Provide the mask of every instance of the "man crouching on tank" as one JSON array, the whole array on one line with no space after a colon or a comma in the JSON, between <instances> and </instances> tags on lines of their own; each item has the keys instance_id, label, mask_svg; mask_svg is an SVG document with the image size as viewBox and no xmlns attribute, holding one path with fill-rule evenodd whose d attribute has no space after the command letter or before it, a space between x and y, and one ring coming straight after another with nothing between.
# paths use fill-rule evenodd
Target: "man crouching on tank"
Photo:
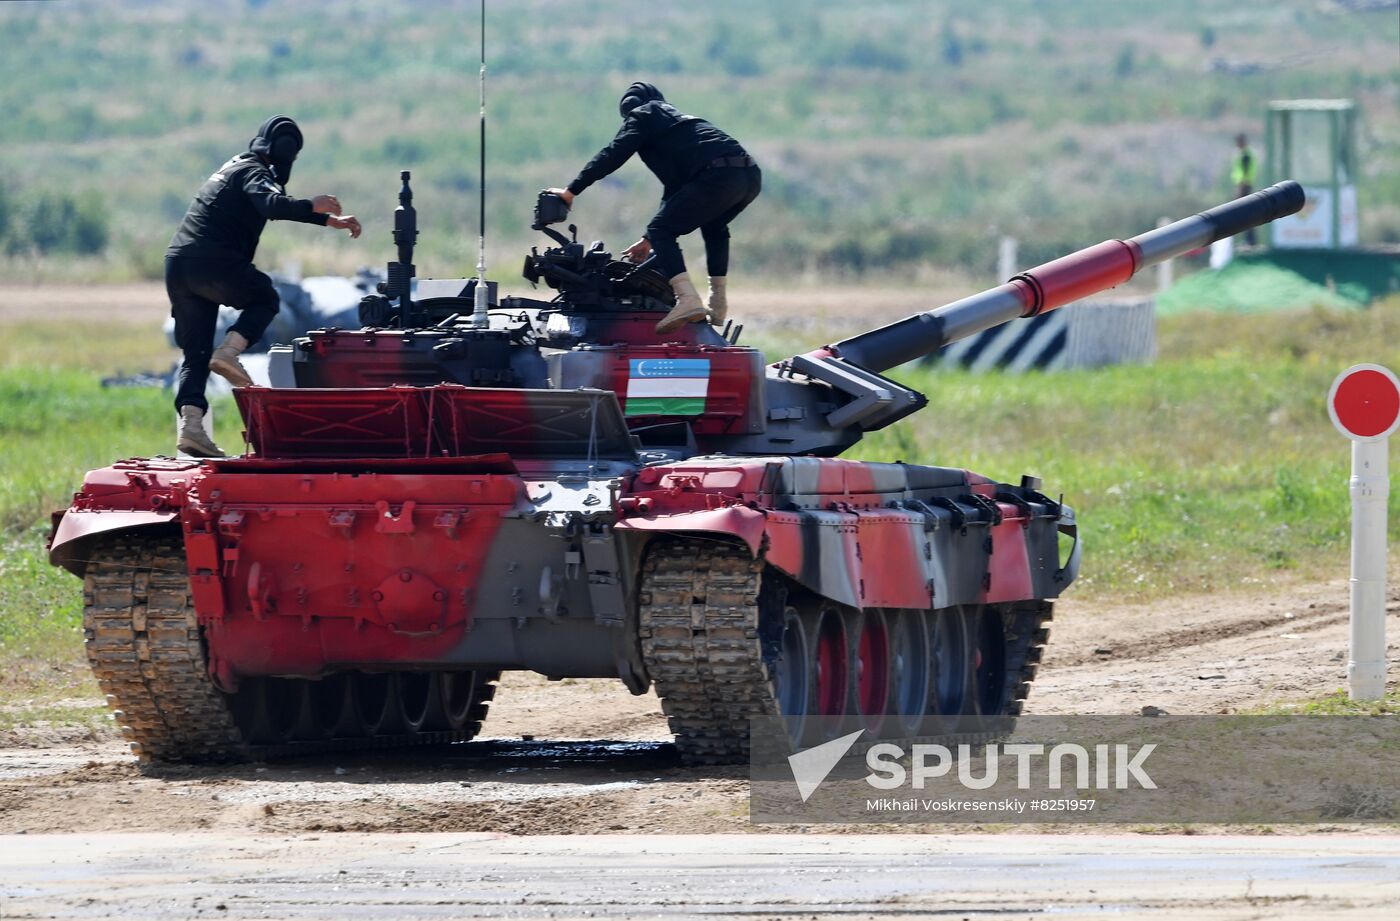
<instances>
[{"instance_id":1,"label":"man crouching on tank","mask_svg":"<svg viewBox=\"0 0 1400 921\"><path fill-rule=\"evenodd\" d=\"M662 204L647 226L646 235L622 254L636 264L654 252L658 267L669 280L676 297L675 306L657 326L657 332L664 333L707 318L715 325L723 325L727 312L726 286L729 254L729 225L761 192L761 170L738 142L704 119L682 113L666 102L656 86L638 81L630 85L618 104L624 123L610 144L601 150L565 189L550 189L568 203L594 183L619 169L635 152L663 184ZM709 277L708 312L689 277L677 238L699 229L705 244Z\"/></svg>"},{"instance_id":2,"label":"man crouching on tank","mask_svg":"<svg viewBox=\"0 0 1400 921\"><path fill-rule=\"evenodd\" d=\"M280 300L270 278L252 264L261 234L268 220L288 220L348 230L352 238L360 236L361 225L353 215L344 215L336 196L322 194L308 200L291 198L285 193L292 166L304 143L301 131L291 118L277 115L264 123L249 144L249 150L229 160L203 183L166 251L165 276L177 343L184 354L178 374L175 405L179 419L177 451L195 457L220 457L225 455L204 430L203 419L209 407L204 393L210 370L218 373L238 388L253 383L237 356L259 340L278 311ZM220 304L238 309L241 315L216 350L213 345Z\"/></svg>"}]
</instances>

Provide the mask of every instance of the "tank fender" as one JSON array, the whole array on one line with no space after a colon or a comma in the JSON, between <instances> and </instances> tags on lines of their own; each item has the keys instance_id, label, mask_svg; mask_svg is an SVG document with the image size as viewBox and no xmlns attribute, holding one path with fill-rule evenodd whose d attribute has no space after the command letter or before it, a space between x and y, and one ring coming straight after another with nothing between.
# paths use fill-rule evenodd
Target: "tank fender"
<instances>
[{"instance_id":1,"label":"tank fender","mask_svg":"<svg viewBox=\"0 0 1400 921\"><path fill-rule=\"evenodd\" d=\"M809 509L767 512L765 560L819 596L856 608L936 609L952 605L1016 602L1058 595L1077 575L1080 557L1078 538L1063 568L1039 548L1054 552L1056 531L1075 537L1078 530L1071 510L1021 501L1022 506L983 499L974 505L971 495L937 505L922 502L904 503L904 507Z\"/></svg>"},{"instance_id":2,"label":"tank fender","mask_svg":"<svg viewBox=\"0 0 1400 921\"><path fill-rule=\"evenodd\" d=\"M1064 566L1058 569L1054 575L1054 581L1061 587L1067 586L1075 580L1080 569L1083 541L1078 533L1077 520L1073 509L1067 506L1061 506L1057 527L1058 532L1073 538L1073 544Z\"/></svg>"},{"instance_id":3,"label":"tank fender","mask_svg":"<svg viewBox=\"0 0 1400 921\"><path fill-rule=\"evenodd\" d=\"M177 528L178 510L89 510L72 509L54 514L53 527L48 543L50 564L62 567L80 578L84 576L89 553L88 549L97 538L156 527Z\"/></svg>"},{"instance_id":4,"label":"tank fender","mask_svg":"<svg viewBox=\"0 0 1400 921\"><path fill-rule=\"evenodd\" d=\"M767 519L764 512L746 506L734 505L727 507L653 516L649 515L645 506L639 507L615 524L616 530L654 534L686 532L736 538L744 543L756 558L763 549Z\"/></svg>"},{"instance_id":5,"label":"tank fender","mask_svg":"<svg viewBox=\"0 0 1400 921\"><path fill-rule=\"evenodd\" d=\"M185 492L191 480L200 475L201 463L195 460L158 457L128 459L87 473L80 491L76 493L70 508L54 513L47 545L51 564L62 567L80 577L84 576L89 547L95 539L119 533L161 527L177 528Z\"/></svg>"}]
</instances>

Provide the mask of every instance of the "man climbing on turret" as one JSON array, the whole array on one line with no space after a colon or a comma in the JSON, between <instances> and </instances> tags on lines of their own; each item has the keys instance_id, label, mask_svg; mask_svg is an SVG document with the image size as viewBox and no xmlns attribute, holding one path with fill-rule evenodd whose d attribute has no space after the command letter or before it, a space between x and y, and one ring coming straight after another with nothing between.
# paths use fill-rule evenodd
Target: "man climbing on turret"
<instances>
[{"instance_id":1,"label":"man climbing on turret","mask_svg":"<svg viewBox=\"0 0 1400 921\"><path fill-rule=\"evenodd\" d=\"M624 123L610 144L601 150L565 189L551 189L568 203L594 183L618 169L636 153L663 184L662 204L648 225L645 236L622 254L636 264L654 253L657 266L669 280L676 297L675 306L656 327L661 334L704 319L721 326L727 315L726 287L729 251L729 224L761 193L761 172L756 162L737 141L703 119L682 113L667 102L655 86L639 81L629 86L618 104ZM677 238L699 229L705 244L709 279L708 311L688 274Z\"/></svg>"},{"instance_id":2,"label":"man climbing on turret","mask_svg":"<svg viewBox=\"0 0 1400 921\"><path fill-rule=\"evenodd\" d=\"M291 118L277 115L264 123L249 144L249 150L229 160L203 183L166 251L165 276L177 343L183 352L175 400L179 423L176 451L198 457L221 457L223 453L204 430L204 417L209 407L204 392L210 371L220 374L238 387L252 384L238 355L258 341L278 311L280 299L269 277L254 266L253 258L267 220L289 220L347 230L356 239L362 226L353 215L344 215L336 196L322 194L308 200L291 198L285 193L292 166L303 145L302 133ZM241 315L216 350L213 344L220 304L238 309Z\"/></svg>"}]
</instances>

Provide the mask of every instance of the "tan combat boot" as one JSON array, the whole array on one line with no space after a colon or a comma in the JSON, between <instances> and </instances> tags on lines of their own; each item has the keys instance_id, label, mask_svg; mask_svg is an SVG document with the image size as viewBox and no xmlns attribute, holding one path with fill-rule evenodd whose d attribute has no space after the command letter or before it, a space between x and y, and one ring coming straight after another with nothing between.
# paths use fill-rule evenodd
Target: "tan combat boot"
<instances>
[{"instance_id":1,"label":"tan combat boot","mask_svg":"<svg viewBox=\"0 0 1400 921\"><path fill-rule=\"evenodd\" d=\"M671 310L656 326L656 333L665 333L670 332L690 322L700 322L706 319L708 315L706 308L687 273L682 273L670 279L670 283L675 294L676 300L675 305Z\"/></svg>"},{"instance_id":2,"label":"tan combat boot","mask_svg":"<svg viewBox=\"0 0 1400 921\"><path fill-rule=\"evenodd\" d=\"M235 387L244 387L251 386L253 382L246 370L238 360L238 356L249 347L250 343L240 333L230 330L222 343L213 353L209 365L209 369L225 378Z\"/></svg>"},{"instance_id":3,"label":"tan combat boot","mask_svg":"<svg viewBox=\"0 0 1400 921\"><path fill-rule=\"evenodd\" d=\"M209 436L204 427L204 413L199 407L192 405L183 405L179 411L179 425L177 437L177 453L203 458L220 458L226 455Z\"/></svg>"},{"instance_id":4,"label":"tan combat boot","mask_svg":"<svg viewBox=\"0 0 1400 921\"><path fill-rule=\"evenodd\" d=\"M717 327L723 327L727 316L728 307L726 290L727 278L723 276L710 276L709 281L709 296L708 303L710 314L710 323Z\"/></svg>"}]
</instances>

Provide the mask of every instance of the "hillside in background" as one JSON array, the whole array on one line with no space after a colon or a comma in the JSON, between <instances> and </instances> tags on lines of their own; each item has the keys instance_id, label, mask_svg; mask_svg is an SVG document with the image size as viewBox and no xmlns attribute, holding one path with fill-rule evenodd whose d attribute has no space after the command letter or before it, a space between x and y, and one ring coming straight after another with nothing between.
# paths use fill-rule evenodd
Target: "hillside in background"
<instances>
[{"instance_id":1,"label":"hillside in background","mask_svg":"<svg viewBox=\"0 0 1400 921\"><path fill-rule=\"evenodd\" d=\"M1348 96L1362 104L1361 222L1365 242L1400 241L1400 17L1394 4L1263 0L1083 0L1073 3L1006 0L992 4L759 0L664 4L641 0L596 4L538 1L489 4L489 214L493 275L513 284L535 191L567 181L616 128L618 91L634 78L654 81L680 108L705 116L740 138L765 166L765 193L737 227L743 271L779 276L917 281L950 269L980 280L992 271L998 234L1019 236L1027 264L1107 236L1138 232L1162 215L1181 216L1226 196L1230 137L1243 130L1258 138L1270 98ZM263 264L297 263L310 274L387 259L398 168L413 169L423 232L418 262L424 275L465 273L475 261L477 10L472 2L106 2L0 3L0 112L0 235L11 278L156 276L164 246L196 186L273 112L293 114L309 139L292 187L300 195L332 190L365 221L367 236L357 243L304 227L275 227L264 237ZM574 213L582 235L620 246L636 238L659 195L654 179L635 161L582 198Z\"/></svg>"}]
</instances>

